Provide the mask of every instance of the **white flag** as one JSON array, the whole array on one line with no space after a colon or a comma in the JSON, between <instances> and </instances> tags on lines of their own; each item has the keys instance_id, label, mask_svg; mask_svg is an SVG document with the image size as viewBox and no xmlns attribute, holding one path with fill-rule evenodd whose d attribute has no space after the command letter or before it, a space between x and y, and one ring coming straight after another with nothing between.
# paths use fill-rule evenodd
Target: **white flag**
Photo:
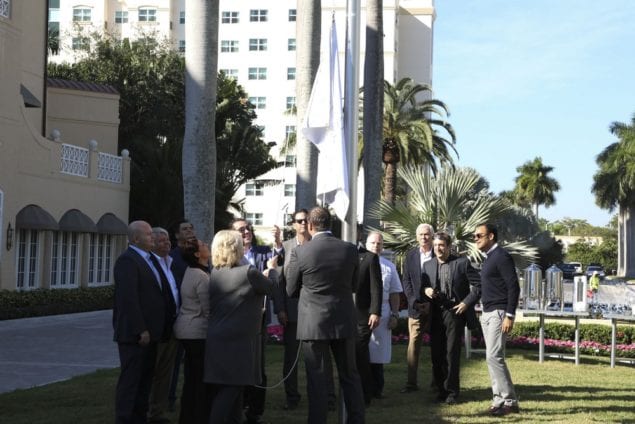
<instances>
[{"instance_id":1,"label":"white flag","mask_svg":"<svg viewBox=\"0 0 635 424\"><path fill-rule=\"evenodd\" d=\"M332 207L338 217L344 222L349 205L348 171L347 166L343 121L342 91L341 87L336 28L333 19L330 34L330 48L329 61L321 60L313 86L302 130L304 136L315 145L319 150L316 194Z\"/></svg>"}]
</instances>

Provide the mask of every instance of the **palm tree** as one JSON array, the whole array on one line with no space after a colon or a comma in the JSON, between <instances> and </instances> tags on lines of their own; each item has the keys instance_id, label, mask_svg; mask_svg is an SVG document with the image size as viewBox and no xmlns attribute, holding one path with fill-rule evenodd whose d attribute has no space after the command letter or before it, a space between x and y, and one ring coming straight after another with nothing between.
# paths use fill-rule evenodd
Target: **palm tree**
<instances>
[{"instance_id":1,"label":"palm tree","mask_svg":"<svg viewBox=\"0 0 635 424\"><path fill-rule=\"evenodd\" d=\"M428 165L435 175L438 168L438 162L443 165L453 163L450 151L458 155L454 146L456 139L453 128L444 118L449 114L447 106L439 100L427 98L432 94L430 86L415 83L411 78L404 78L393 86L388 81L384 81L384 106L382 160L385 165L383 199L390 204L394 204L397 172L397 167L400 162L407 164ZM432 118L439 115L441 119Z\"/></svg>"},{"instance_id":2,"label":"palm tree","mask_svg":"<svg viewBox=\"0 0 635 424\"><path fill-rule=\"evenodd\" d=\"M185 55L185 98L186 105L185 132L182 151L182 167L185 214L195 227L198 237L207 242L211 241L214 233L216 168L215 116L217 81L217 65L219 0L192 0L187 2L186 12L187 16L186 37L188 44Z\"/></svg>"},{"instance_id":3,"label":"palm tree","mask_svg":"<svg viewBox=\"0 0 635 424\"><path fill-rule=\"evenodd\" d=\"M635 275L635 252L633 248L635 244L635 113L630 124L615 122L611 124L610 129L611 133L617 136L619 141L607 146L597 157L596 162L599 168L594 177L592 191L595 195L598 206L613 211L617 206L618 210L618 274L630 277Z\"/></svg>"},{"instance_id":4,"label":"palm tree","mask_svg":"<svg viewBox=\"0 0 635 424\"><path fill-rule=\"evenodd\" d=\"M375 227L379 226L379 222L370 217L370 208L380 200L382 167L382 143L383 101L383 76L384 72L383 41L383 0L367 0L366 5L366 42L364 66L363 113L362 117L363 123L363 137L366 152L363 156L364 184L364 203L363 208L364 214L363 221L366 226Z\"/></svg>"},{"instance_id":5,"label":"palm tree","mask_svg":"<svg viewBox=\"0 0 635 424\"><path fill-rule=\"evenodd\" d=\"M475 261L480 260L481 256L473 242L472 235L475 228L481 223L503 221L512 210L509 202L488 192L487 184L475 170L468 168L443 167L436 178L429 178L421 167L411 165L398 169L399 177L405 181L412 190L409 194L409 202L392 205L382 199L372 211L373 215L384 222L383 235L386 247L391 249L401 258L409 249L416 245L415 232L419 223L431 223L436 230L447 231L453 237L453 244L461 254L467 254ZM509 234L506 238L506 248L513 254L522 260L519 265L537 257L537 249Z\"/></svg>"},{"instance_id":6,"label":"palm tree","mask_svg":"<svg viewBox=\"0 0 635 424\"><path fill-rule=\"evenodd\" d=\"M320 60L321 24L321 0L304 0L297 3L297 21L296 82L296 99L298 123L297 128L302 128L303 122ZM315 205L317 185L317 167L318 151L316 147L303 136L301 130L296 133L296 156L297 160L296 195L296 211L300 208L309 208Z\"/></svg>"},{"instance_id":7,"label":"palm tree","mask_svg":"<svg viewBox=\"0 0 635 424\"><path fill-rule=\"evenodd\" d=\"M560 189L559 183L553 178L547 175L555 168L549 166L545 166L540 157L536 158L523 164L523 165L517 168L518 175L515 180L516 183L515 190L518 196L531 204L537 220L539 218L538 211L539 205L544 205L548 207L555 204L555 200L554 193Z\"/></svg>"}]
</instances>

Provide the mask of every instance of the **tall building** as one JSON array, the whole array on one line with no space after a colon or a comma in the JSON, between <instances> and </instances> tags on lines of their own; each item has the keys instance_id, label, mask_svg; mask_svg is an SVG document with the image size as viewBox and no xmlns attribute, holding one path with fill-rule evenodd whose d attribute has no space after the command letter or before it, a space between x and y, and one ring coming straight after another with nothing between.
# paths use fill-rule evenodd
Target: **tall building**
<instances>
[{"instance_id":1,"label":"tall building","mask_svg":"<svg viewBox=\"0 0 635 424\"><path fill-rule=\"evenodd\" d=\"M291 113L295 108L296 0L220 0L219 21L218 68L228 75L236 77L248 94L258 116L256 123L263 128L265 142L276 144L271 153L277 155L284 166L268 173L240 188L235 198L243 198L247 218L260 230L275 224L283 225L295 206L295 156L293 151L285 148L287 136L296 131L298 118ZM176 50L185 51L187 44L185 37L186 13L184 0L49 0L51 8L50 14L51 32L60 34L49 59L55 61L72 60L90 47L89 34L93 31L107 31L118 36L133 38L148 34L168 38ZM432 84L432 47L435 13L433 0L384 0L384 78L393 82L404 77L411 77L419 83ZM340 62L343 73L346 18L346 0L322 0L323 47L327 43L331 16L335 19L340 47ZM362 3L360 44L362 63L365 49L365 7ZM363 85L363 73L360 67L360 80Z\"/></svg>"},{"instance_id":2,"label":"tall building","mask_svg":"<svg viewBox=\"0 0 635 424\"><path fill-rule=\"evenodd\" d=\"M129 159L127 152L117 155L119 93L110 86L49 79L45 78L47 9L45 3L0 0L0 289L27 290L42 288L67 288L105 285L113 283L112 266L118 254L126 246L129 188Z\"/></svg>"}]
</instances>

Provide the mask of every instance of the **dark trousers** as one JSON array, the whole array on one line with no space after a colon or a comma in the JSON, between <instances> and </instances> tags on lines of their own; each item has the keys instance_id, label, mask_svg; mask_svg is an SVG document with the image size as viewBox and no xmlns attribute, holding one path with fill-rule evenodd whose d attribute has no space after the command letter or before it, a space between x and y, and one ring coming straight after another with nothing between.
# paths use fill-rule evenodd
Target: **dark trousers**
<instances>
[{"instance_id":1,"label":"dark trousers","mask_svg":"<svg viewBox=\"0 0 635 424\"><path fill-rule=\"evenodd\" d=\"M266 395L266 389L254 386L246 386L244 389L244 399L245 415L248 422L251 420L255 420L264 414ZM263 323L260 343L261 341L261 371L261 381L259 386L263 387L267 387L267 377L265 371L265 349L267 334L263 318Z\"/></svg>"},{"instance_id":2,"label":"dark trousers","mask_svg":"<svg viewBox=\"0 0 635 424\"><path fill-rule=\"evenodd\" d=\"M297 365L296 360L298 356L300 341L296 339L297 329L297 322L288 322L284 328L284 333L283 337L284 349L283 378L287 377L284 383L287 404L297 404L300 400L301 396L298 390Z\"/></svg>"},{"instance_id":3,"label":"dark trousers","mask_svg":"<svg viewBox=\"0 0 635 424\"><path fill-rule=\"evenodd\" d=\"M149 401L149 397L153 376L156 358L157 344L154 342L144 347L134 343L119 343L118 347L120 362L120 373L116 388L115 404L116 424L127 424L146 423Z\"/></svg>"},{"instance_id":4,"label":"dark trousers","mask_svg":"<svg viewBox=\"0 0 635 424\"><path fill-rule=\"evenodd\" d=\"M204 373L205 339L191 339L189 340L181 340L184 351L184 377L181 400L181 404L179 419L179 424L206 424L208 420L210 408L210 401L208 385L204 383L203 378Z\"/></svg>"},{"instance_id":5,"label":"dark trousers","mask_svg":"<svg viewBox=\"0 0 635 424\"><path fill-rule=\"evenodd\" d=\"M243 391L244 387L242 386L211 384L210 389L211 409L208 424L242 424L242 402L244 394Z\"/></svg>"},{"instance_id":6,"label":"dark trousers","mask_svg":"<svg viewBox=\"0 0 635 424\"><path fill-rule=\"evenodd\" d=\"M460 371L461 340L465 325L465 320L464 316L456 315L454 311L442 308L437 305L433 305L432 309L431 326L431 353L434 375L434 379L441 394L446 394L458 397L460 389L459 377Z\"/></svg>"},{"instance_id":7,"label":"dark trousers","mask_svg":"<svg viewBox=\"0 0 635 424\"><path fill-rule=\"evenodd\" d=\"M370 362L369 343L371 335L371 331L368 325L368 314L365 314L365 317L358 319L356 347L356 359L357 369L361 379L365 402L370 403L375 391L373 378L370 366Z\"/></svg>"},{"instance_id":8,"label":"dark trousers","mask_svg":"<svg viewBox=\"0 0 635 424\"><path fill-rule=\"evenodd\" d=\"M381 397L385 383L384 376L384 368L383 364L371 363L370 366L373 379L374 389L373 393L375 397Z\"/></svg>"},{"instance_id":9,"label":"dark trousers","mask_svg":"<svg viewBox=\"0 0 635 424\"><path fill-rule=\"evenodd\" d=\"M303 341L303 350L307 375L308 419L308 424L323 424L327 422L328 408L328 381L325 358L329 356L329 349L332 353L338 372L339 381L348 415L348 424L364 423L364 399L360 380L355 361L355 339L352 337L347 339Z\"/></svg>"},{"instance_id":10,"label":"dark trousers","mask_svg":"<svg viewBox=\"0 0 635 424\"><path fill-rule=\"evenodd\" d=\"M184 356L184 352L183 347L180 343L177 349L177 351L173 368L168 400L170 408L173 408L177 397L176 391L177 391L181 363Z\"/></svg>"}]
</instances>

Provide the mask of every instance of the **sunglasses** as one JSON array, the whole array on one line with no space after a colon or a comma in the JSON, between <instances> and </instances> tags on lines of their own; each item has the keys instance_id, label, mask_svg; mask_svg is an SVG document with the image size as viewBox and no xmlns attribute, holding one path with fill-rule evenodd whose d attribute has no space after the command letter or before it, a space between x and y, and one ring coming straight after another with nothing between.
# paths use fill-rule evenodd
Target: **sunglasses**
<instances>
[{"instance_id":1,"label":"sunglasses","mask_svg":"<svg viewBox=\"0 0 635 424\"><path fill-rule=\"evenodd\" d=\"M302 224L307 224L307 222L308 222L306 218L302 219L298 219L294 220L295 223Z\"/></svg>"},{"instance_id":2,"label":"sunglasses","mask_svg":"<svg viewBox=\"0 0 635 424\"><path fill-rule=\"evenodd\" d=\"M473 235L474 240L480 240L482 238L487 236L488 234L481 233L477 233Z\"/></svg>"}]
</instances>

